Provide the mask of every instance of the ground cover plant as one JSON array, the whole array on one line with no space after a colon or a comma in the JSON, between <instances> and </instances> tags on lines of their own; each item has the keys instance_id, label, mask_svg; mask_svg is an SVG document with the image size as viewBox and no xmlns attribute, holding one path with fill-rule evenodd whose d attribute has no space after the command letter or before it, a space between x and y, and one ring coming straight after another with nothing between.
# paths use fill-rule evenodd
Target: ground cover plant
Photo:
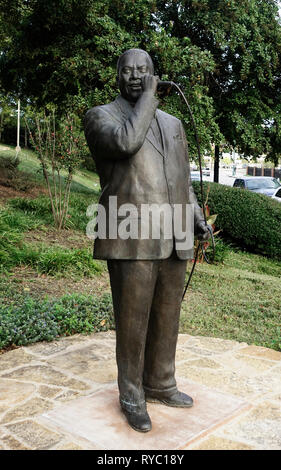
<instances>
[{"instance_id":1,"label":"ground cover plant","mask_svg":"<svg viewBox=\"0 0 281 470\"><path fill-rule=\"evenodd\" d=\"M109 294L104 294L99 297L80 294L64 295L59 299L35 299L28 295L19 297L8 303L0 302L0 350L8 347L25 345L40 341L50 341L62 336L68 336L77 333L91 333L101 331L105 331L114 327L111 298Z\"/></svg>"}]
</instances>

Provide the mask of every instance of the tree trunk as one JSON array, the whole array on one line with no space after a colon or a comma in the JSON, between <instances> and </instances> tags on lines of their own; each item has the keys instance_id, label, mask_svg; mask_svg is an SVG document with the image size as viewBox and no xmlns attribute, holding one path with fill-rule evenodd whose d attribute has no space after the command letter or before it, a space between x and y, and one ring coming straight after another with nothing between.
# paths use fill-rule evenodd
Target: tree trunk
<instances>
[{"instance_id":1,"label":"tree trunk","mask_svg":"<svg viewBox=\"0 0 281 470\"><path fill-rule=\"evenodd\" d=\"M220 152L220 148L217 144L215 147L215 152L214 169L214 182L219 182L219 168Z\"/></svg>"},{"instance_id":2,"label":"tree trunk","mask_svg":"<svg viewBox=\"0 0 281 470\"><path fill-rule=\"evenodd\" d=\"M3 119L4 113L3 115L3 110L2 110L0 118L0 143L2 139L2 133Z\"/></svg>"}]
</instances>

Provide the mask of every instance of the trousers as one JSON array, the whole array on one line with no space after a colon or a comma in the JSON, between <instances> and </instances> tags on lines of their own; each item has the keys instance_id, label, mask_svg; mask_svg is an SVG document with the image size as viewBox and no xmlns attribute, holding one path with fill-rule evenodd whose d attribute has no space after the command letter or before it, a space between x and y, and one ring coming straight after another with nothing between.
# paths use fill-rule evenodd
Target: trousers
<instances>
[{"instance_id":1,"label":"trousers","mask_svg":"<svg viewBox=\"0 0 281 470\"><path fill-rule=\"evenodd\" d=\"M145 406L145 393L156 391L165 396L172 395L177 389L175 377L175 358L178 333L181 302L183 292L187 261L178 259L175 250L169 258L161 260L107 260L112 293L116 331L116 356L118 372L118 383L121 406L130 412L143 410Z\"/></svg>"}]
</instances>

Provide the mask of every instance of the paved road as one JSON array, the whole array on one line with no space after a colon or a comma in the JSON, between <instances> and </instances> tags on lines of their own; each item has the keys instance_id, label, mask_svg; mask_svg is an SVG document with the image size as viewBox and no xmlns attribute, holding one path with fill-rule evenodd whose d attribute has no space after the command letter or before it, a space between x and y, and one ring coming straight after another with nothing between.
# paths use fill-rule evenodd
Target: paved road
<instances>
[{"instance_id":1,"label":"paved road","mask_svg":"<svg viewBox=\"0 0 281 470\"><path fill-rule=\"evenodd\" d=\"M219 183L231 186L233 186L233 185L235 178L238 177L247 175L246 174L246 169L237 169L236 173L236 177L235 177L232 176L232 169L225 169L221 168L219 174ZM205 181L209 181L213 182L213 170L210 177L204 176L203 179Z\"/></svg>"}]
</instances>

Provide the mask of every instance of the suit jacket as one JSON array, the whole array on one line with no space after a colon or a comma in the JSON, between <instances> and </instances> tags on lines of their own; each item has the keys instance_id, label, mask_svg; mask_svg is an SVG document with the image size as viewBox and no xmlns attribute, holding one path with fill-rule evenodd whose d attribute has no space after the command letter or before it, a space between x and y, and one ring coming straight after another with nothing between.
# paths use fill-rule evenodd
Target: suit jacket
<instances>
[{"instance_id":1,"label":"suit jacket","mask_svg":"<svg viewBox=\"0 0 281 470\"><path fill-rule=\"evenodd\" d=\"M99 175L102 191L99 202L105 208L106 220L106 238L99 237L95 240L94 249L94 257L100 259L164 259L170 256L175 245L177 254L180 259L193 258L193 248L183 249L177 249L178 235L173 218L172 237L166 240L164 221L161 217L157 223L161 239L155 239L150 235L148 239L140 239L139 231L136 238L122 239L118 231L115 239L109 239L109 222L116 222L118 227L127 217L126 213L113 216L109 209L110 196L117 196L117 211L122 204L132 203L140 210L141 204L166 204L173 209L175 204L194 204L194 226L196 232L196 224L203 219L202 212L198 205L191 184L187 144L183 127L178 119L162 111L157 109L158 101L151 93L144 92L133 108L120 94L114 102L101 106L94 107L87 112L85 118L85 134L91 152L95 160L97 171ZM151 129L151 122L155 116L158 123L162 139L162 145L155 137ZM137 213L130 212L131 219L135 218L145 223L138 209ZM184 209L181 219L184 227L186 223ZM151 226L151 218L145 222ZM194 227L187 227L190 231Z\"/></svg>"}]
</instances>

